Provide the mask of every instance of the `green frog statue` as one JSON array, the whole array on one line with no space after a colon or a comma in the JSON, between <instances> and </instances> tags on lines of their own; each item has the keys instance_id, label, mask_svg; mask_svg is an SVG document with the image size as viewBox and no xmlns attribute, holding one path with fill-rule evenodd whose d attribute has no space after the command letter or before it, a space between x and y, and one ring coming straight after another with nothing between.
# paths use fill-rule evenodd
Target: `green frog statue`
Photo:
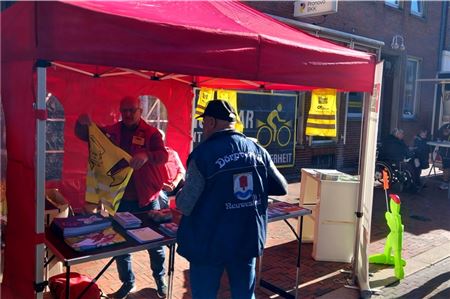
<instances>
[{"instance_id":1,"label":"green frog statue","mask_svg":"<svg viewBox=\"0 0 450 299\"><path fill-rule=\"evenodd\" d=\"M395 194L390 194L390 205L389 203L390 210L386 211L385 216L390 231L387 237L385 246L384 253L373 255L369 257L369 263L379 264L394 265L395 277L400 280L404 278L404 266L406 265L406 261L401 257L402 249L402 244L404 227L401 220L400 209L401 202L399 196Z\"/></svg>"}]
</instances>

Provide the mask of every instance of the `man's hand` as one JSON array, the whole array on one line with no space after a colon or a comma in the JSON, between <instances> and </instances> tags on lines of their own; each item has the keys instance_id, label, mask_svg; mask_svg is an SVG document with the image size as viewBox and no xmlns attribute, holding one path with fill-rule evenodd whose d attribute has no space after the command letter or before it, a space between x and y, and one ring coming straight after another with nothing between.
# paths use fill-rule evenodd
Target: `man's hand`
<instances>
[{"instance_id":1,"label":"man's hand","mask_svg":"<svg viewBox=\"0 0 450 299\"><path fill-rule=\"evenodd\" d=\"M162 189L167 192L172 192L175 188L174 184L172 183L163 183L163 187Z\"/></svg>"},{"instance_id":2,"label":"man's hand","mask_svg":"<svg viewBox=\"0 0 450 299\"><path fill-rule=\"evenodd\" d=\"M148 156L146 152L137 152L132 158L129 163L131 168L135 169L133 170L137 170L140 169L148 160Z\"/></svg>"},{"instance_id":3,"label":"man's hand","mask_svg":"<svg viewBox=\"0 0 450 299\"><path fill-rule=\"evenodd\" d=\"M89 114L83 113L85 114L80 114L78 118L77 122L82 125L88 125L88 126L92 124L92 120Z\"/></svg>"},{"instance_id":4,"label":"man's hand","mask_svg":"<svg viewBox=\"0 0 450 299\"><path fill-rule=\"evenodd\" d=\"M96 213L100 211L100 209L99 205L86 202L84 206L80 208L74 209L74 213L77 215L86 215Z\"/></svg>"}]
</instances>

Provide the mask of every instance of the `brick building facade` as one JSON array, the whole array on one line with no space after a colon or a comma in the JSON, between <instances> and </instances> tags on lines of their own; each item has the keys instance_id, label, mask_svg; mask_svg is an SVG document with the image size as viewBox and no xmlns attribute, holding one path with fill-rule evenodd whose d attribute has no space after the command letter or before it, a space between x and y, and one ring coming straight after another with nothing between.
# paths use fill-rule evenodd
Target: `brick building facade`
<instances>
[{"instance_id":1,"label":"brick building facade","mask_svg":"<svg viewBox=\"0 0 450 299\"><path fill-rule=\"evenodd\" d=\"M317 16L306 18L294 18L294 1L246 1L249 6L275 17L291 26L307 31L312 34L355 49L375 53L380 60L384 60L383 84L378 135L378 140L384 139L394 127L402 128L405 132L405 140L409 145L420 128L432 129L433 105L435 97L435 83L415 81L424 78L435 78L441 69L440 55L446 50L450 50L449 5L444 1L338 1L338 12L324 16ZM337 138L326 141L309 140L303 133L310 102L310 94L306 92L300 101L299 120L295 167L283 171L292 180L298 179L300 168L308 167L333 168L355 173L357 169L360 145L361 117L351 109L361 103L362 96L354 93L340 93L338 109L338 127Z\"/></svg>"}]
</instances>

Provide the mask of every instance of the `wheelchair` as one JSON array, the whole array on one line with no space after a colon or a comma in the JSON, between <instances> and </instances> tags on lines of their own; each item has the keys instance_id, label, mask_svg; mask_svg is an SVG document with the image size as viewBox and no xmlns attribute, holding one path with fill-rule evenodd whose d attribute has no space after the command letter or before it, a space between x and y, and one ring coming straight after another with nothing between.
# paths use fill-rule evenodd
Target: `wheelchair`
<instances>
[{"instance_id":1,"label":"wheelchair","mask_svg":"<svg viewBox=\"0 0 450 299\"><path fill-rule=\"evenodd\" d=\"M409 169L405 165L409 162L405 162L379 161L377 159L375 167L375 181L376 181L382 184L383 182L383 170L385 170L388 177L389 187L392 191L396 192L409 191L414 189L415 185L413 175Z\"/></svg>"}]
</instances>

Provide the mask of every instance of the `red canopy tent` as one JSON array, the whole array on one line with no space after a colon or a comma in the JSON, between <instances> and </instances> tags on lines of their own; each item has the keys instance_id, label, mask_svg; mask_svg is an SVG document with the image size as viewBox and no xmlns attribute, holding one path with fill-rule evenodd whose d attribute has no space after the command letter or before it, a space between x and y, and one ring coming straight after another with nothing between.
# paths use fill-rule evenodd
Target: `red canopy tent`
<instances>
[{"instance_id":1,"label":"red canopy tent","mask_svg":"<svg viewBox=\"0 0 450 299\"><path fill-rule=\"evenodd\" d=\"M346 90L370 92L373 88L375 57L324 41L289 27L235 1L189 1L83 2L18 2L1 13L2 54L2 86L1 95L5 118L8 160L7 167L7 188L8 218L3 285L14 291L14 298L30 298L34 296L33 283L40 281L41 264L39 258L44 240L42 223L43 207L43 148L41 137L45 128L45 98L48 91L54 93L64 106L66 119L64 171L63 176L68 198L72 190L82 190L81 182L85 165L77 162L78 153L85 151L84 146L72 137L73 124L78 114L83 111L92 112L95 122L106 123L114 121L117 102L124 95L155 94L165 103L169 114L168 142L186 157L189 149L192 101L192 86L202 86L263 89L308 89L324 87Z\"/></svg>"}]
</instances>

